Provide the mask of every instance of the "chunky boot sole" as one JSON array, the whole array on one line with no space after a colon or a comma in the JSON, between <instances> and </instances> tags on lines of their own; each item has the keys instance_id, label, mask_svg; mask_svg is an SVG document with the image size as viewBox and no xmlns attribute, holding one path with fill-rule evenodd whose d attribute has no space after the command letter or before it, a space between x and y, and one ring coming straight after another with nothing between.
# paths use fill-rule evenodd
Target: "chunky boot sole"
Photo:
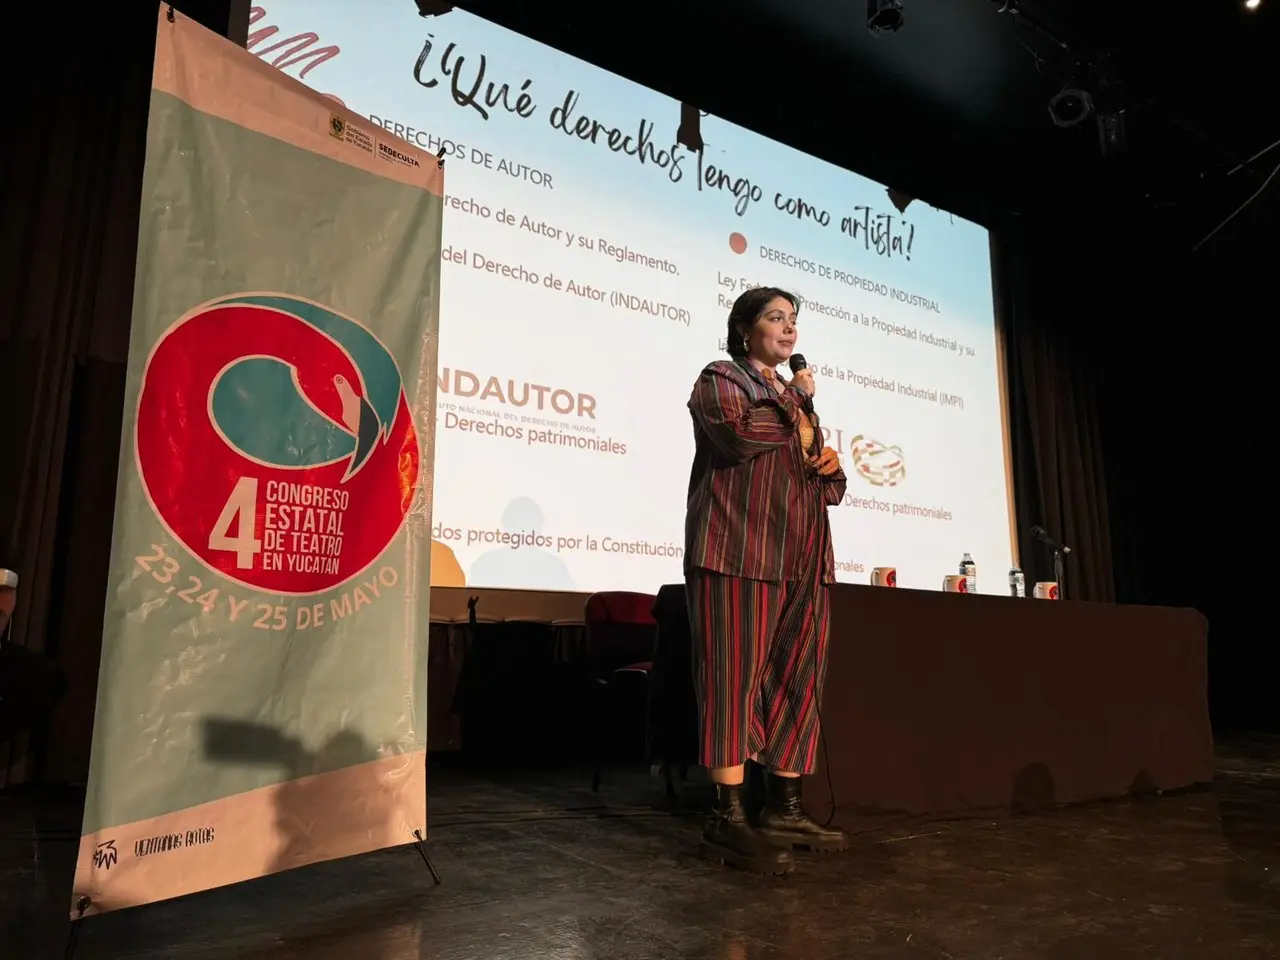
<instances>
[{"instance_id":1,"label":"chunky boot sole","mask_svg":"<svg viewBox=\"0 0 1280 960\"><path fill-rule=\"evenodd\" d=\"M794 869L794 861L789 859L780 862L773 859L759 859L746 856L725 846L702 839L700 843L700 852L702 857L709 861L756 874L780 876L790 874Z\"/></svg>"},{"instance_id":2,"label":"chunky boot sole","mask_svg":"<svg viewBox=\"0 0 1280 960\"><path fill-rule=\"evenodd\" d=\"M783 849L811 853L830 854L844 852L849 849L849 840L847 836L828 839L791 831L762 828L757 828L757 832L775 846Z\"/></svg>"}]
</instances>

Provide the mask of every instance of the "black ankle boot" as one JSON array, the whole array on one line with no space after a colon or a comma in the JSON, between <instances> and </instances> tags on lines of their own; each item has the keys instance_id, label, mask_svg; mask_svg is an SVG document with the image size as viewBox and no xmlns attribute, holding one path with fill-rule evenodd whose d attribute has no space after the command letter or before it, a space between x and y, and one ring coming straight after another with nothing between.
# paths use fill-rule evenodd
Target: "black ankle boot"
<instances>
[{"instance_id":1,"label":"black ankle boot","mask_svg":"<svg viewBox=\"0 0 1280 960\"><path fill-rule=\"evenodd\" d=\"M716 807L702 834L701 851L703 858L756 873L769 874L787 874L794 869L794 861L790 852L768 841L750 825L743 806L741 786L716 784Z\"/></svg>"},{"instance_id":2,"label":"black ankle boot","mask_svg":"<svg viewBox=\"0 0 1280 960\"><path fill-rule=\"evenodd\" d=\"M848 848L848 835L838 827L826 827L816 822L805 813L801 798L801 777L785 777L769 774L767 778L767 801L759 821L759 830L768 840L783 849L797 849L815 852L838 852Z\"/></svg>"}]
</instances>

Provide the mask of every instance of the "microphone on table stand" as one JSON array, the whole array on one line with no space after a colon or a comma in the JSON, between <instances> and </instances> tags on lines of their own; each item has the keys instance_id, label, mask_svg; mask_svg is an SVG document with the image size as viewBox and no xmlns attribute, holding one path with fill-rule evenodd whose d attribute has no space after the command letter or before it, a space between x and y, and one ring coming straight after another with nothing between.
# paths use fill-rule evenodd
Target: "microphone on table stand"
<instances>
[{"instance_id":1,"label":"microphone on table stand","mask_svg":"<svg viewBox=\"0 0 1280 960\"><path fill-rule=\"evenodd\" d=\"M1063 560L1065 555L1071 553L1071 547L1059 543L1050 537L1043 527L1036 525L1031 527L1029 531L1034 538L1049 546L1053 553L1055 579L1058 585L1059 599L1065 599Z\"/></svg>"},{"instance_id":2,"label":"microphone on table stand","mask_svg":"<svg viewBox=\"0 0 1280 960\"><path fill-rule=\"evenodd\" d=\"M1030 532L1032 536L1050 546L1052 549L1060 551L1064 554L1071 554L1071 548L1067 546L1059 544L1051 538L1049 536L1043 527L1037 525L1030 528Z\"/></svg>"}]
</instances>

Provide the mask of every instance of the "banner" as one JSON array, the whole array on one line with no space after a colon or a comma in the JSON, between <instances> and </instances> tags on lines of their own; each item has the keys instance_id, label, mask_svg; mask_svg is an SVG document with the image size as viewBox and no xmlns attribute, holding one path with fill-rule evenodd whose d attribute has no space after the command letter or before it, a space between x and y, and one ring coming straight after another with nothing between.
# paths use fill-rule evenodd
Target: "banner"
<instances>
[{"instance_id":1,"label":"banner","mask_svg":"<svg viewBox=\"0 0 1280 960\"><path fill-rule=\"evenodd\" d=\"M186 894L311 863L410 842L425 829L426 668L434 415L443 171L436 158L389 135L184 17L161 10L151 100L117 505L88 793L73 895L73 915L101 912Z\"/></svg>"}]
</instances>

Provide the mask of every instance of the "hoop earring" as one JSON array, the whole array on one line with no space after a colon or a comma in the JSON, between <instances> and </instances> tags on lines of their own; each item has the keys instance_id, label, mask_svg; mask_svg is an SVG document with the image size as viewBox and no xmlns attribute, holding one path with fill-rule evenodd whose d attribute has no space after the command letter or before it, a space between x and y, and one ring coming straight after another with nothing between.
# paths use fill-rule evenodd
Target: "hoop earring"
<instances>
[{"instance_id":1,"label":"hoop earring","mask_svg":"<svg viewBox=\"0 0 1280 960\"><path fill-rule=\"evenodd\" d=\"M750 348L750 344L748 339L745 336L742 341L742 346L745 353L749 354Z\"/></svg>"}]
</instances>

